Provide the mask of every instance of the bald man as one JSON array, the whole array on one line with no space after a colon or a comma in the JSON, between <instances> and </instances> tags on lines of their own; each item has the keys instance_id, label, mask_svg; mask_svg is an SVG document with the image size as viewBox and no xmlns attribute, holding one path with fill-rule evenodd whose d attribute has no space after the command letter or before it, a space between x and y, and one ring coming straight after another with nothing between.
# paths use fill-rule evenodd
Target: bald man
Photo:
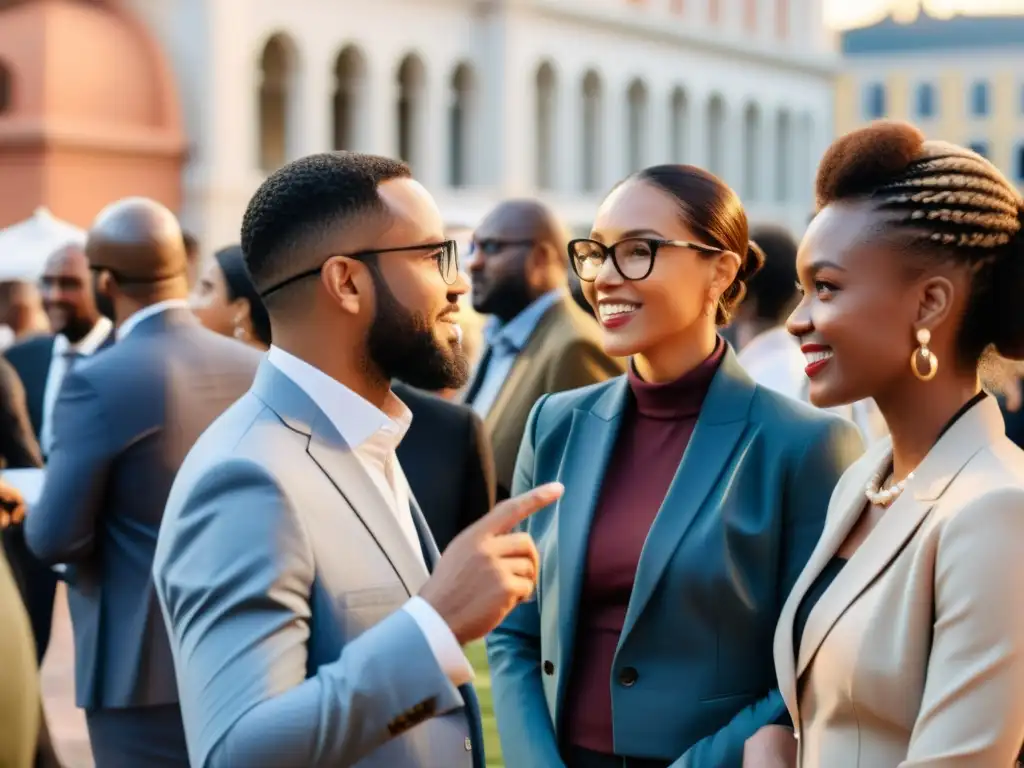
<instances>
[{"instance_id":1,"label":"bald man","mask_svg":"<svg viewBox=\"0 0 1024 768\"><path fill-rule=\"evenodd\" d=\"M490 213L473 234L467 267L472 280L473 309L491 317L485 330L486 349L464 399L483 419L493 447L499 499L508 497L516 458L530 410L541 396L598 382L624 372L622 363L609 357L601 350L597 322L577 305L568 292L567 230L550 209L534 200L514 200L503 203Z\"/></svg>"},{"instance_id":2,"label":"bald man","mask_svg":"<svg viewBox=\"0 0 1024 768\"><path fill-rule=\"evenodd\" d=\"M250 386L260 355L248 346L204 329L188 310L187 258L180 228L172 212L150 200L130 197L102 210L87 237L86 252L100 291L112 300L118 341L106 352L81 362L66 374L54 411L54 432L42 497L25 519L26 540L33 553L46 564L67 563L68 596L75 643L76 701L85 711L96 767L186 768L188 761L171 653L151 578L154 550L170 487L184 456L203 430Z\"/></svg>"}]
</instances>

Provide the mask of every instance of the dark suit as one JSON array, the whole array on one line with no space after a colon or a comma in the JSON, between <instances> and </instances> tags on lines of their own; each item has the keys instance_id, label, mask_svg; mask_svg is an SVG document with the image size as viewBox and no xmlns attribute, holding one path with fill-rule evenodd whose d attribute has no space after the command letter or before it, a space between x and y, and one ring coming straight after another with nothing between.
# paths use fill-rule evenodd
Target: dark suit
<instances>
[{"instance_id":1,"label":"dark suit","mask_svg":"<svg viewBox=\"0 0 1024 768\"><path fill-rule=\"evenodd\" d=\"M495 503L495 482L493 457L481 419L467 406L456 404L395 381L391 389L412 411L413 417L411 427L397 448L397 454L412 491L426 519L438 548L442 552L459 532L488 512Z\"/></svg>"},{"instance_id":2,"label":"dark suit","mask_svg":"<svg viewBox=\"0 0 1024 768\"><path fill-rule=\"evenodd\" d=\"M145 318L107 352L82 361L65 376L54 412L54 439L42 498L25 522L29 547L44 563L69 563L67 580L76 656L76 703L85 710L97 766L188 766L172 658L151 575L154 550L169 490L182 460L203 430L250 386L260 356L255 350L202 328L186 307L174 307Z\"/></svg>"},{"instance_id":3,"label":"dark suit","mask_svg":"<svg viewBox=\"0 0 1024 768\"><path fill-rule=\"evenodd\" d=\"M41 466L39 442L41 438L44 415L45 392L51 368L55 335L44 335L30 338L7 349L3 356L17 374L23 387L22 399L27 410L27 421L34 446L34 460L26 461L23 452L20 459L8 457L9 468ZM56 587L58 576L23 547L20 554L9 554L16 574L23 589L36 644L40 665L49 645ZM112 331L100 348L106 348L115 341Z\"/></svg>"},{"instance_id":4,"label":"dark suit","mask_svg":"<svg viewBox=\"0 0 1024 768\"><path fill-rule=\"evenodd\" d=\"M54 335L46 335L33 337L12 346L5 351L3 355L16 371L24 386L28 411L32 429L37 441L41 435L45 390L53 355Z\"/></svg>"},{"instance_id":5,"label":"dark suit","mask_svg":"<svg viewBox=\"0 0 1024 768\"><path fill-rule=\"evenodd\" d=\"M715 374L687 448L644 544L614 659L611 688L615 753L669 763L675 768L740 768L745 740L761 727L783 718L785 709L777 683L771 645L780 609L815 546L823 528L829 499L839 477L863 450L858 431L849 423L754 384L729 351ZM516 467L514 495L557 479L566 489L559 502L532 515L524 525L540 551L540 577L534 598L517 606L487 640L495 710L505 759L510 767L562 765L560 750L568 684L573 667L576 628L591 521L630 395L626 377L540 399L531 413Z\"/></svg>"}]
</instances>

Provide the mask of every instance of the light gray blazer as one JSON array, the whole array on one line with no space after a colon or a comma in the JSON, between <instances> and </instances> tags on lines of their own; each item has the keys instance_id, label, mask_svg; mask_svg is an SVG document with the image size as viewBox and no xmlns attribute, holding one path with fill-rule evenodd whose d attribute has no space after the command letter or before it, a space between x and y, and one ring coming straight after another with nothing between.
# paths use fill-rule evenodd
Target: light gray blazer
<instances>
[{"instance_id":1,"label":"light gray blazer","mask_svg":"<svg viewBox=\"0 0 1024 768\"><path fill-rule=\"evenodd\" d=\"M429 577L426 569L358 460L325 415L298 385L265 360L249 393L212 425L185 460L169 499L154 565L155 584L171 639L191 762L194 768L305 766L463 768L482 765L482 752L471 748L471 724L479 712L446 677L414 619L401 608ZM417 508L412 506L431 559L437 554Z\"/></svg>"}]
</instances>

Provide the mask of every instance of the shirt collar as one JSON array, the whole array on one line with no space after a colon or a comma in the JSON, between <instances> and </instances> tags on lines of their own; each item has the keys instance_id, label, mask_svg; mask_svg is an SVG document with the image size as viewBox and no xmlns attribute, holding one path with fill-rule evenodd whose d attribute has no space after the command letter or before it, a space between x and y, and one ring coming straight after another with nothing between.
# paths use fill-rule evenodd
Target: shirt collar
<instances>
[{"instance_id":1,"label":"shirt collar","mask_svg":"<svg viewBox=\"0 0 1024 768\"><path fill-rule=\"evenodd\" d=\"M143 321L160 313L171 309L180 308L188 309L189 305L187 299L171 299L152 304L137 311L131 315L122 323L117 327L117 339L122 340Z\"/></svg>"},{"instance_id":2,"label":"shirt collar","mask_svg":"<svg viewBox=\"0 0 1024 768\"><path fill-rule=\"evenodd\" d=\"M541 295L512 319L503 325L495 316L489 320L485 332L486 341L490 345L501 343L506 344L518 352L524 348L530 337L543 316L564 294L564 289L558 288Z\"/></svg>"},{"instance_id":3,"label":"shirt collar","mask_svg":"<svg viewBox=\"0 0 1024 768\"><path fill-rule=\"evenodd\" d=\"M344 385L314 366L278 347L272 345L269 350L267 360L305 392L327 417L346 443L353 448L357 448L374 436L381 433L389 436L395 448L410 428L412 417L411 411L393 392L389 393L381 410Z\"/></svg>"},{"instance_id":4,"label":"shirt collar","mask_svg":"<svg viewBox=\"0 0 1024 768\"><path fill-rule=\"evenodd\" d=\"M101 316L87 334L76 343L72 344L64 334L57 334L54 339L53 348L53 357L58 357L70 351L85 356L89 356L93 354L101 347L108 337L113 327L113 323L105 316Z\"/></svg>"}]
</instances>

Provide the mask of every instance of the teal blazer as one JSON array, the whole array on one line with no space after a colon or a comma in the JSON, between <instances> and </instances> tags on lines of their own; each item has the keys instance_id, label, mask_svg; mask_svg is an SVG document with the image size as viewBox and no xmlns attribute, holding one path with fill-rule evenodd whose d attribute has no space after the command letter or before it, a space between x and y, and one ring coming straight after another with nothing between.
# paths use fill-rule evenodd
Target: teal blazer
<instances>
[{"instance_id":1,"label":"teal blazer","mask_svg":"<svg viewBox=\"0 0 1024 768\"><path fill-rule=\"evenodd\" d=\"M860 436L853 424L754 384L729 349L712 382L687 449L645 543L609 683L611 687L615 751L622 756L669 761L676 768L741 768L744 741L763 725L785 720L785 708L776 683L772 641L780 610L820 536L833 489L843 471L864 452ZM550 768L561 765L559 741L563 702L572 665L576 620L591 518L630 390L624 376L582 389L545 396L533 408L518 457L512 494L558 479L566 488L560 502L533 515L523 526L533 536L542 559L538 587L532 600L519 605L487 639L495 710L505 761L511 767Z\"/></svg>"}]
</instances>

